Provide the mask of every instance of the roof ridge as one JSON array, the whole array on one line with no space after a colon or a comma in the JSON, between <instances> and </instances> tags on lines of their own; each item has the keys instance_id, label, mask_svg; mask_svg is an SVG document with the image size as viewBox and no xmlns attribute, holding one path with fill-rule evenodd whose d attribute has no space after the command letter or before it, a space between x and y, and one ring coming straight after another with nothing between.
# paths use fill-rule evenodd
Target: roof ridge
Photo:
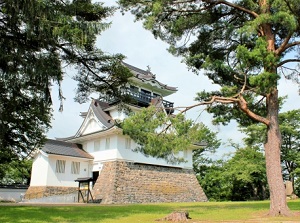
<instances>
[{"instance_id":1,"label":"roof ridge","mask_svg":"<svg viewBox=\"0 0 300 223\"><path fill-rule=\"evenodd\" d=\"M154 75L151 71L147 71L142 69L129 64L124 62L121 62L130 69L134 70L148 76L152 76L155 80L156 75Z\"/></svg>"}]
</instances>

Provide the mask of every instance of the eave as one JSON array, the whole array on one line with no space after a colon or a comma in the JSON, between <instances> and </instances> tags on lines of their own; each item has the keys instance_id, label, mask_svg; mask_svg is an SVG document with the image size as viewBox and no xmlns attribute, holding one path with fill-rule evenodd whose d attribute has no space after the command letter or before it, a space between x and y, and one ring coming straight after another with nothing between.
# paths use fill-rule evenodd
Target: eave
<instances>
[{"instance_id":1,"label":"eave","mask_svg":"<svg viewBox=\"0 0 300 223\"><path fill-rule=\"evenodd\" d=\"M65 138L66 143L67 142L78 143L82 143L87 141L96 139L100 137L104 137L116 134L120 134L122 133L121 129L115 126L113 126L107 129L94 132L84 135L78 136L71 138Z\"/></svg>"},{"instance_id":2,"label":"eave","mask_svg":"<svg viewBox=\"0 0 300 223\"><path fill-rule=\"evenodd\" d=\"M154 79L148 79L150 80L145 79L141 79L138 77L133 77L129 79L135 84L143 88L148 89L161 95L164 97L168 96L176 92L177 90L177 89L172 87L172 89L168 87L168 86L161 83Z\"/></svg>"}]
</instances>

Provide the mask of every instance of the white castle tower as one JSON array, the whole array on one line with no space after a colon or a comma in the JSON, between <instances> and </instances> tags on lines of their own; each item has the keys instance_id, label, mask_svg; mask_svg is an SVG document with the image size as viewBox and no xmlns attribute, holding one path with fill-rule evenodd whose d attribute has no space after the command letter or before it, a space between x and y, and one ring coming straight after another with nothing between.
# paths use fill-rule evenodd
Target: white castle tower
<instances>
[{"instance_id":1,"label":"white castle tower","mask_svg":"<svg viewBox=\"0 0 300 223\"><path fill-rule=\"evenodd\" d=\"M78 186L76 179L89 179L93 182L92 189L93 199L105 204L120 203L178 202L208 201L192 170L192 147L188 147L177 155L185 158L187 162L176 164L167 163L164 159L153 158L134 151L137 145L129 136L123 135L122 130L115 125L115 120L122 120L127 117L126 112L120 111L117 98L104 98L98 99L93 99L87 112L80 113L84 120L74 136L57 140L48 140L44 147L35 154L32 171L31 183L26 195L27 199L56 196L60 194L68 194L76 190ZM134 75L123 93L131 96L133 103L127 105L136 113L143 107L147 107L152 103L158 103L168 113L173 113L173 103L165 100L157 100L177 92L176 88L159 82L149 70L143 70L124 63Z\"/></svg>"}]
</instances>

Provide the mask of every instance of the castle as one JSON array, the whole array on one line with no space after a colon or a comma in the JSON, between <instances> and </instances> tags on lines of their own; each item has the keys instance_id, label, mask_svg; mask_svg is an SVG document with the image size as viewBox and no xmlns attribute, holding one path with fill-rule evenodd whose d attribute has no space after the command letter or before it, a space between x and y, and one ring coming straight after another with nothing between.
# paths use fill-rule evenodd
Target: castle
<instances>
[{"instance_id":1,"label":"castle","mask_svg":"<svg viewBox=\"0 0 300 223\"><path fill-rule=\"evenodd\" d=\"M99 100L93 99L87 112L81 113L83 121L76 134L70 137L56 140L49 139L44 146L37 151L34 156L30 186L25 195L27 200L65 194L76 193L80 179L87 180L90 185L92 197L104 204L139 203L162 202L177 202L208 201L193 172L192 157L192 147L188 147L177 155L188 161L178 164L170 164L164 160L146 156L138 152L133 151L137 144L128 136L122 134L122 130L115 125L115 120L124 120L128 114L119 110L118 106L118 100L113 98ZM157 97L165 97L176 92L176 88L160 83L152 73L124 63L133 74L130 82L124 92L132 97L135 103L127 105L136 113L143 107L148 107L151 103L158 102ZM173 111L173 103L162 99L159 105L168 111Z\"/></svg>"}]
</instances>

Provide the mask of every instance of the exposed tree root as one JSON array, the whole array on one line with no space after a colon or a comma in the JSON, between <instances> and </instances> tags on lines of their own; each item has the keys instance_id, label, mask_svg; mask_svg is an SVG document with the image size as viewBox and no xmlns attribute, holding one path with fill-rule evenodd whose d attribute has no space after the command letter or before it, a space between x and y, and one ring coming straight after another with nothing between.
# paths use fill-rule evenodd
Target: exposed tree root
<instances>
[{"instance_id":1,"label":"exposed tree root","mask_svg":"<svg viewBox=\"0 0 300 223\"><path fill-rule=\"evenodd\" d=\"M272 217L280 217L278 216L287 217L293 217L294 215L294 213L289 210L270 210L267 215L267 216Z\"/></svg>"}]
</instances>

